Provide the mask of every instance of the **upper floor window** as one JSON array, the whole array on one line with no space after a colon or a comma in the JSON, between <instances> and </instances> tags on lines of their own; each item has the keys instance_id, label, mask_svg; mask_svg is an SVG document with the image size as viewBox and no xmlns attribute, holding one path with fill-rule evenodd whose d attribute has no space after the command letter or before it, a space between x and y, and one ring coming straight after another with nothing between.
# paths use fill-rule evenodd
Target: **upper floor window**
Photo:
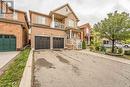
<instances>
[{"instance_id":1,"label":"upper floor window","mask_svg":"<svg viewBox=\"0 0 130 87\"><path fill-rule=\"evenodd\" d=\"M18 19L18 14L15 12L13 15L13 19L16 20Z\"/></svg>"},{"instance_id":2,"label":"upper floor window","mask_svg":"<svg viewBox=\"0 0 130 87\"><path fill-rule=\"evenodd\" d=\"M36 23L41 24L45 24L45 17L41 16L37 16L36 21Z\"/></svg>"},{"instance_id":3,"label":"upper floor window","mask_svg":"<svg viewBox=\"0 0 130 87\"><path fill-rule=\"evenodd\" d=\"M70 27L74 27L75 23L74 20L70 19L69 18L68 25Z\"/></svg>"},{"instance_id":4,"label":"upper floor window","mask_svg":"<svg viewBox=\"0 0 130 87\"><path fill-rule=\"evenodd\" d=\"M6 16L3 14L4 10L0 9L0 18L4 18Z\"/></svg>"}]
</instances>

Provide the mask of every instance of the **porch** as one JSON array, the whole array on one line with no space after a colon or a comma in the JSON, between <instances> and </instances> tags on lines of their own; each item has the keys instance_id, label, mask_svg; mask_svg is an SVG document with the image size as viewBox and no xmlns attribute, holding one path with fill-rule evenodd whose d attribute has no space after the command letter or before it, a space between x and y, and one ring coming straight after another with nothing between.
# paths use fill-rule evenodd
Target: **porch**
<instances>
[{"instance_id":1,"label":"porch","mask_svg":"<svg viewBox=\"0 0 130 87\"><path fill-rule=\"evenodd\" d=\"M82 49L82 40L80 38L80 31L77 29L68 29L67 31L66 29L67 37L67 42L66 40L67 44L67 47L70 49Z\"/></svg>"}]
</instances>

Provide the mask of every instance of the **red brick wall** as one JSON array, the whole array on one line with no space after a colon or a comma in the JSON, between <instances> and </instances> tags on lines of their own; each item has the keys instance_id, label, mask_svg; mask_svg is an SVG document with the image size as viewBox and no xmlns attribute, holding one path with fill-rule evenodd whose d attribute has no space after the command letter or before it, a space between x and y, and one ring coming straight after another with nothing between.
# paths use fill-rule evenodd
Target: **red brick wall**
<instances>
[{"instance_id":1,"label":"red brick wall","mask_svg":"<svg viewBox=\"0 0 130 87\"><path fill-rule=\"evenodd\" d=\"M45 25L46 25L50 26L51 24L51 18L46 16L41 15L33 13L31 13L31 23L36 23L36 20L37 16L41 16L45 17Z\"/></svg>"},{"instance_id":2,"label":"red brick wall","mask_svg":"<svg viewBox=\"0 0 130 87\"><path fill-rule=\"evenodd\" d=\"M24 44L23 41L23 31L21 27L21 25L19 25L7 23L0 22L0 34L9 35L14 35L16 38L16 48L18 49L22 49Z\"/></svg>"},{"instance_id":3,"label":"red brick wall","mask_svg":"<svg viewBox=\"0 0 130 87\"><path fill-rule=\"evenodd\" d=\"M41 35L52 36L54 37L55 36L66 37L66 35L65 31L55 29L45 28L32 27L31 36L31 47L34 48L35 48L35 36L39 35L43 36Z\"/></svg>"}]
</instances>

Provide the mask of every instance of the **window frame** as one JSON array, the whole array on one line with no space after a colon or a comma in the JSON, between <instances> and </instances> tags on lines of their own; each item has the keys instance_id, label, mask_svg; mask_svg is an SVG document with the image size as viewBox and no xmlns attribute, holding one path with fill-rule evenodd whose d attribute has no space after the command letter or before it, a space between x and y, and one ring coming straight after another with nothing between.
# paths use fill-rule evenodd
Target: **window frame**
<instances>
[{"instance_id":1,"label":"window frame","mask_svg":"<svg viewBox=\"0 0 130 87\"><path fill-rule=\"evenodd\" d=\"M68 26L74 28L75 26L75 21L73 19L69 19L68 22Z\"/></svg>"},{"instance_id":2,"label":"window frame","mask_svg":"<svg viewBox=\"0 0 130 87\"><path fill-rule=\"evenodd\" d=\"M0 18L5 18L5 14L3 14L3 10L4 12L6 11L0 8Z\"/></svg>"},{"instance_id":3,"label":"window frame","mask_svg":"<svg viewBox=\"0 0 130 87\"><path fill-rule=\"evenodd\" d=\"M38 15L36 18L36 23L45 25L46 23L45 19L46 21L46 17Z\"/></svg>"}]
</instances>

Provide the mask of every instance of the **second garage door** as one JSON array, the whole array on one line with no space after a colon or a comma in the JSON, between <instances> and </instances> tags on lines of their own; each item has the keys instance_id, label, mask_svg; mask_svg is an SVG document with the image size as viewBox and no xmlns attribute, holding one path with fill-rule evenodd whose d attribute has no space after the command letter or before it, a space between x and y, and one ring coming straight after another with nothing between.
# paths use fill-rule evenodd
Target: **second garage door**
<instances>
[{"instance_id":1,"label":"second garage door","mask_svg":"<svg viewBox=\"0 0 130 87\"><path fill-rule=\"evenodd\" d=\"M64 38L53 37L53 48L64 48Z\"/></svg>"},{"instance_id":2,"label":"second garage door","mask_svg":"<svg viewBox=\"0 0 130 87\"><path fill-rule=\"evenodd\" d=\"M35 49L50 49L50 37L37 36L35 38Z\"/></svg>"},{"instance_id":3,"label":"second garage door","mask_svg":"<svg viewBox=\"0 0 130 87\"><path fill-rule=\"evenodd\" d=\"M15 51L16 49L16 37L12 35L0 35L0 51Z\"/></svg>"}]
</instances>

